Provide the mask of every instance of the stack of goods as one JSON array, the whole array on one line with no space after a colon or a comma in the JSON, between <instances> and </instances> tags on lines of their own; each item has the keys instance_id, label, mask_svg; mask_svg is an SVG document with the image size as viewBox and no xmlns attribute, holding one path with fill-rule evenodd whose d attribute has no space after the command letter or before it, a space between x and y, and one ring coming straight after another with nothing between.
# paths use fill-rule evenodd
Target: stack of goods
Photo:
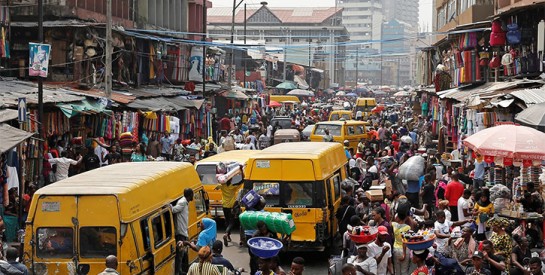
<instances>
[{"instance_id":1,"label":"stack of goods","mask_svg":"<svg viewBox=\"0 0 545 275\"><path fill-rule=\"evenodd\" d=\"M434 242L436 237L434 233L433 229L424 229L417 232L410 230L403 234L403 242L406 246L408 248L412 250L424 250L432 246Z\"/></svg>"},{"instance_id":2,"label":"stack of goods","mask_svg":"<svg viewBox=\"0 0 545 275\"><path fill-rule=\"evenodd\" d=\"M271 258L276 256L283 247L283 244L279 241L275 239L264 237L255 237L248 240L247 243L250 249L251 253L261 258Z\"/></svg>"},{"instance_id":3,"label":"stack of goods","mask_svg":"<svg viewBox=\"0 0 545 275\"><path fill-rule=\"evenodd\" d=\"M257 211L245 211L239 215L239 219L244 229L248 229L252 230L257 229L257 225L258 221L263 221L266 225L269 230L273 232L279 233L285 235L290 235L296 228L291 214L285 213Z\"/></svg>"},{"instance_id":4,"label":"stack of goods","mask_svg":"<svg viewBox=\"0 0 545 275\"><path fill-rule=\"evenodd\" d=\"M495 167L494 170L494 184L503 184L503 179L504 169L501 167Z\"/></svg>"},{"instance_id":5,"label":"stack of goods","mask_svg":"<svg viewBox=\"0 0 545 275\"><path fill-rule=\"evenodd\" d=\"M530 178L531 182L538 183L539 181L539 177L542 172L542 167L540 166L532 166L530 169Z\"/></svg>"},{"instance_id":6,"label":"stack of goods","mask_svg":"<svg viewBox=\"0 0 545 275\"><path fill-rule=\"evenodd\" d=\"M378 234L378 229L375 227L363 226L359 226L353 227L349 226L348 228L349 232L349 235L352 241L357 244L366 244L375 241Z\"/></svg>"}]
</instances>

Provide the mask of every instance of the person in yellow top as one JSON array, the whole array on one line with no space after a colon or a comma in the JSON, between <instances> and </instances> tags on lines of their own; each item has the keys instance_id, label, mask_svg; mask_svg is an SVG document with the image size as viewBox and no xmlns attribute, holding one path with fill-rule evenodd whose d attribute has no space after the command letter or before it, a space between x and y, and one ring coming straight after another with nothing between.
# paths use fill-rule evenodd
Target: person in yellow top
<instances>
[{"instance_id":1,"label":"person in yellow top","mask_svg":"<svg viewBox=\"0 0 545 275\"><path fill-rule=\"evenodd\" d=\"M477 241L481 241L486 239L485 233L486 231L486 222L493 216L494 212L494 205L491 203L488 192L480 192L475 195L476 202L474 207L473 214L476 218L477 228Z\"/></svg>"},{"instance_id":2,"label":"person in yellow top","mask_svg":"<svg viewBox=\"0 0 545 275\"><path fill-rule=\"evenodd\" d=\"M220 184L215 188L221 190L222 194L222 205L226 227L225 235L223 237L224 245L227 247L230 241L232 241L230 236L232 230L234 226L235 216L234 210L238 203L237 200L237 191L239 190L240 184L242 181L236 184L233 183L231 179L226 182ZM242 178L244 178L243 172L243 168L244 167L240 166L240 173Z\"/></svg>"},{"instance_id":3,"label":"person in yellow top","mask_svg":"<svg viewBox=\"0 0 545 275\"><path fill-rule=\"evenodd\" d=\"M408 250L403 242L403 234L412 228L406 223L407 215L401 212L397 212L396 222L392 222L392 225L394 233L394 251L394 270L395 274L409 274L410 260L408 254Z\"/></svg>"}]
</instances>

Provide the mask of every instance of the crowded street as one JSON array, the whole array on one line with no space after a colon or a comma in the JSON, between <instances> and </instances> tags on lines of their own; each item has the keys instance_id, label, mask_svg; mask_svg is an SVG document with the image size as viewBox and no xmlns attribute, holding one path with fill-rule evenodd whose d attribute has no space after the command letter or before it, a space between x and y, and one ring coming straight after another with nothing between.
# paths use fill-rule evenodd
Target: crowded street
<instances>
[{"instance_id":1,"label":"crowded street","mask_svg":"<svg viewBox=\"0 0 545 275\"><path fill-rule=\"evenodd\" d=\"M189 275L545 275L545 0L342 0L289 1L217 0L45 0L0 1L0 275L107 275L124 274Z\"/></svg>"}]
</instances>

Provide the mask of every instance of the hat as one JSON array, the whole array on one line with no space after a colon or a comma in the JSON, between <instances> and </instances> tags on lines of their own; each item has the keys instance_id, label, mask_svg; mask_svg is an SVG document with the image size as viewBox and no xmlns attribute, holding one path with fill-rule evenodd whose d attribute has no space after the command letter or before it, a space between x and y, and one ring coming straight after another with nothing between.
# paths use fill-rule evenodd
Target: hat
<instances>
[{"instance_id":1,"label":"hat","mask_svg":"<svg viewBox=\"0 0 545 275\"><path fill-rule=\"evenodd\" d=\"M349 143L349 141L348 140L344 140L344 143Z\"/></svg>"},{"instance_id":2,"label":"hat","mask_svg":"<svg viewBox=\"0 0 545 275\"><path fill-rule=\"evenodd\" d=\"M89 57L93 57L97 54L95 49L91 47L90 47L86 49L85 55L87 55Z\"/></svg>"},{"instance_id":3,"label":"hat","mask_svg":"<svg viewBox=\"0 0 545 275\"><path fill-rule=\"evenodd\" d=\"M392 137L393 140L397 140L397 134L393 134Z\"/></svg>"},{"instance_id":4,"label":"hat","mask_svg":"<svg viewBox=\"0 0 545 275\"><path fill-rule=\"evenodd\" d=\"M472 256L472 258L476 258L475 257L482 259L484 257L483 253L479 251L475 251Z\"/></svg>"},{"instance_id":5,"label":"hat","mask_svg":"<svg viewBox=\"0 0 545 275\"><path fill-rule=\"evenodd\" d=\"M84 42L85 47L97 47L97 42L94 40L90 39L86 39Z\"/></svg>"},{"instance_id":6,"label":"hat","mask_svg":"<svg viewBox=\"0 0 545 275\"><path fill-rule=\"evenodd\" d=\"M378 234L383 235L389 235L388 230L385 226L379 226L378 229Z\"/></svg>"},{"instance_id":7,"label":"hat","mask_svg":"<svg viewBox=\"0 0 545 275\"><path fill-rule=\"evenodd\" d=\"M368 244L362 244L355 246L358 248L356 249L364 248L368 248Z\"/></svg>"}]
</instances>

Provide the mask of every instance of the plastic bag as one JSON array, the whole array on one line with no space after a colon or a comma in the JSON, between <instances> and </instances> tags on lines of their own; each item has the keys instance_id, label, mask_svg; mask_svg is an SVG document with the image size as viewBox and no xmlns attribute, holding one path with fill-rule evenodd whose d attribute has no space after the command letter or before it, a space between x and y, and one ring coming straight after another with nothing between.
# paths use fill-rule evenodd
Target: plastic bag
<instances>
[{"instance_id":1,"label":"plastic bag","mask_svg":"<svg viewBox=\"0 0 545 275\"><path fill-rule=\"evenodd\" d=\"M424 172L425 164L425 159L420 156L414 156L410 158L400 166L399 171L398 177L401 179L410 180L419 180L420 176L422 176Z\"/></svg>"},{"instance_id":2,"label":"plastic bag","mask_svg":"<svg viewBox=\"0 0 545 275\"><path fill-rule=\"evenodd\" d=\"M490 199L493 203L498 198L504 198L508 199L511 198L511 192L507 186L500 184L496 184L490 188Z\"/></svg>"}]
</instances>

